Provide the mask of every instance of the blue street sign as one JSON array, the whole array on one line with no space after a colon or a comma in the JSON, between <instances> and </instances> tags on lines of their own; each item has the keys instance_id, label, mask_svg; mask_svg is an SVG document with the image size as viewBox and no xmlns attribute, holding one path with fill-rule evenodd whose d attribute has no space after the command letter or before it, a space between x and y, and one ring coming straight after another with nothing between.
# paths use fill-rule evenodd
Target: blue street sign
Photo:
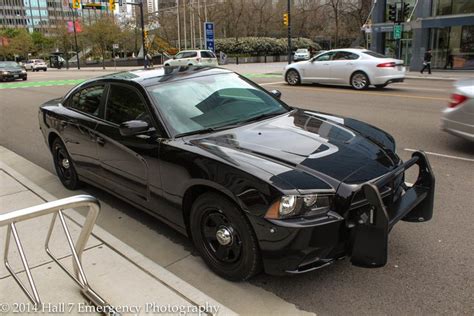
<instances>
[{"instance_id":1,"label":"blue street sign","mask_svg":"<svg viewBox=\"0 0 474 316\"><path fill-rule=\"evenodd\" d=\"M206 49L210 50L214 52L215 51L214 38L214 23L212 22L204 22L205 37Z\"/></svg>"}]
</instances>

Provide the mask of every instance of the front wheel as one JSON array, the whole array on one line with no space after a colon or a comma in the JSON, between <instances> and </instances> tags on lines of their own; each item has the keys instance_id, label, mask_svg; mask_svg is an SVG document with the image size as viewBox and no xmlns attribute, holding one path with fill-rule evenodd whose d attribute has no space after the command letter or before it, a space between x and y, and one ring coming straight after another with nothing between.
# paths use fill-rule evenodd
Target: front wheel
<instances>
[{"instance_id":1,"label":"front wheel","mask_svg":"<svg viewBox=\"0 0 474 316\"><path fill-rule=\"evenodd\" d=\"M297 85L301 83L301 79L299 74L298 71L294 70L295 69L291 69L287 71L286 76L286 80L289 85Z\"/></svg>"},{"instance_id":2,"label":"front wheel","mask_svg":"<svg viewBox=\"0 0 474 316\"><path fill-rule=\"evenodd\" d=\"M75 190L79 188L81 184L78 178L77 173L72 163L72 161L64 145L60 139L56 138L53 142L52 147L52 151L55 169L58 176L61 182L67 189L71 190Z\"/></svg>"},{"instance_id":3,"label":"front wheel","mask_svg":"<svg viewBox=\"0 0 474 316\"><path fill-rule=\"evenodd\" d=\"M202 258L213 271L219 275L231 281L243 281L248 279L259 272L261 263L258 245L254 232L245 216L238 207L225 197L216 193L205 193L196 200L192 208L190 218L190 228L193 241Z\"/></svg>"},{"instance_id":4,"label":"front wheel","mask_svg":"<svg viewBox=\"0 0 474 316\"><path fill-rule=\"evenodd\" d=\"M352 87L357 90L362 90L367 88L368 87L370 83L368 78L366 74L362 72L355 72L351 77L351 78L350 82Z\"/></svg>"}]
</instances>

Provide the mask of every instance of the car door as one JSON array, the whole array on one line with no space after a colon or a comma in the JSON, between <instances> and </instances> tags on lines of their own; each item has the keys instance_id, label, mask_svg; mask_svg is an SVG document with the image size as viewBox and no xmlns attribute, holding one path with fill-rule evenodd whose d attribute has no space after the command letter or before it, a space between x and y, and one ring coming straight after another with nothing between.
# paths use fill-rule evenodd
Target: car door
<instances>
[{"instance_id":1,"label":"car door","mask_svg":"<svg viewBox=\"0 0 474 316\"><path fill-rule=\"evenodd\" d=\"M201 56L201 64L210 66L217 65L217 58L215 54L213 52L209 51L202 51L200 52Z\"/></svg>"},{"instance_id":2,"label":"car door","mask_svg":"<svg viewBox=\"0 0 474 316\"><path fill-rule=\"evenodd\" d=\"M99 117L102 115L105 90L105 84L94 84L83 86L78 90L70 94L64 102L65 110L64 114L59 120L58 129L79 174L93 179L97 179L97 174L100 167L97 153L95 129L97 125Z\"/></svg>"},{"instance_id":3,"label":"car door","mask_svg":"<svg viewBox=\"0 0 474 316\"><path fill-rule=\"evenodd\" d=\"M110 83L105 108L105 115L104 120L99 121L96 129L98 154L101 167L101 175L111 190L122 195L136 203L148 207L151 195L150 189L159 188L161 180L159 176L158 155L159 146L156 125L152 118L148 104L138 89L128 84L118 83ZM134 135L123 135L120 130L120 124L130 121L145 121L149 126L148 130Z\"/></svg>"},{"instance_id":4,"label":"car door","mask_svg":"<svg viewBox=\"0 0 474 316\"><path fill-rule=\"evenodd\" d=\"M333 82L330 73L330 62L335 52L328 52L314 58L306 65L304 77L306 77L305 79L313 82L322 83Z\"/></svg>"},{"instance_id":5,"label":"car door","mask_svg":"<svg viewBox=\"0 0 474 316\"><path fill-rule=\"evenodd\" d=\"M176 54L172 60L170 60L170 65L174 66L178 66L179 65L184 53L183 52L179 52L181 53Z\"/></svg>"},{"instance_id":6,"label":"car door","mask_svg":"<svg viewBox=\"0 0 474 316\"><path fill-rule=\"evenodd\" d=\"M357 54L345 51L339 51L334 54L332 59L330 62L330 73L335 83L344 83L346 84L350 82L350 77L353 72L356 68L356 60L360 57Z\"/></svg>"}]
</instances>

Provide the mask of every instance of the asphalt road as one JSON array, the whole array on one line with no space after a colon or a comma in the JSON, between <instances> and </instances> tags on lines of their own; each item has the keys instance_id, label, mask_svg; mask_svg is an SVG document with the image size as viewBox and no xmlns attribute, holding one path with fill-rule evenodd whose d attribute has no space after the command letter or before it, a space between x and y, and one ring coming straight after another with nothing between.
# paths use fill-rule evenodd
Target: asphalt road
<instances>
[{"instance_id":1,"label":"asphalt road","mask_svg":"<svg viewBox=\"0 0 474 316\"><path fill-rule=\"evenodd\" d=\"M442 132L439 128L440 111L447 105L451 82L430 80L408 80L404 83L390 86L383 90L355 91L349 88L314 85L291 87L281 82L281 78L274 76L254 76L254 80L269 90L278 88L283 94L282 99L290 105L357 118L379 127L391 133L397 141L399 155L406 160L414 148L427 151L437 179L434 219L430 222L419 224L400 222L391 232L389 244L389 262L385 267L377 269L354 268L347 259L323 269L305 274L288 277L257 276L247 284L232 285L238 291L253 285L272 293L304 310L324 315L343 314L474 314L474 239L473 228L474 218L474 144ZM244 312L250 310L239 307L245 304L230 293L220 290L218 277L212 274L205 284L185 270L173 265L186 253L193 251L191 243L158 221L96 188L86 187L86 191L99 197L107 206L101 214L99 225L178 275L236 311ZM38 128L37 115L39 105L47 100L61 96L73 86L70 85L0 89L0 144L12 150L42 167L54 172L51 159ZM82 79L103 74L99 72L51 72L30 74L30 81ZM156 244L164 244L164 249L172 249L172 258L156 251ZM209 275L207 269L200 264L193 273ZM201 260L193 257L197 263Z\"/></svg>"}]
</instances>

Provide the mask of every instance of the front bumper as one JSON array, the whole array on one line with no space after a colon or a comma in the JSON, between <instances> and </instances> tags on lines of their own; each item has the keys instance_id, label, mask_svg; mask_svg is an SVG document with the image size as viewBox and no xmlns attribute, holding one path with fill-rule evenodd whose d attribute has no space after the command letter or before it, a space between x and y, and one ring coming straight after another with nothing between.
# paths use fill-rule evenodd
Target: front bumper
<instances>
[{"instance_id":1,"label":"front bumper","mask_svg":"<svg viewBox=\"0 0 474 316\"><path fill-rule=\"evenodd\" d=\"M22 79L27 78L27 74L26 73L14 74L11 73L6 75L0 73L0 80L11 80Z\"/></svg>"},{"instance_id":2,"label":"front bumper","mask_svg":"<svg viewBox=\"0 0 474 316\"><path fill-rule=\"evenodd\" d=\"M411 159L402 164L392 171L375 181L363 184L360 188L365 195L367 203L366 207L367 211L355 218L350 212L329 212L326 217L315 219L270 220L254 217L250 219L257 234L265 271L270 274L282 275L307 272L318 269L346 256L350 256L353 264L357 266L374 268L384 266L387 261L387 255L388 235L391 229L398 221L423 222L432 219L435 183L435 179L427 157L423 152L415 152ZM417 180L411 187L405 187L404 193L395 202L385 205L379 189L396 180L408 169L415 165L419 166L419 174Z\"/></svg>"}]
</instances>

